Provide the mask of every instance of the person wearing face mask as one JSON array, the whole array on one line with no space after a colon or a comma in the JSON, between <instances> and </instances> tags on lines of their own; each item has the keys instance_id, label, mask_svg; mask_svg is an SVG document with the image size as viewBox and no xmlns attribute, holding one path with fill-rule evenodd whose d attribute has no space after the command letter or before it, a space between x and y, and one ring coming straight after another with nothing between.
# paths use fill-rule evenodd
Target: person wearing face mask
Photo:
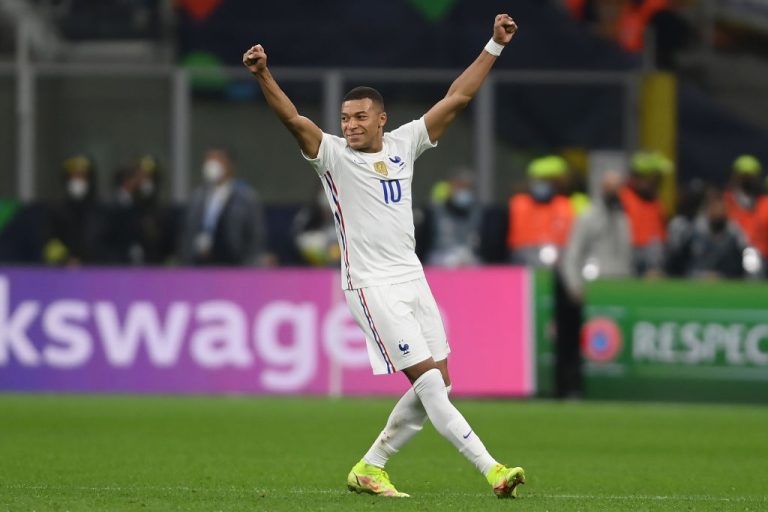
<instances>
[{"instance_id":1,"label":"person wearing face mask","mask_svg":"<svg viewBox=\"0 0 768 512\"><path fill-rule=\"evenodd\" d=\"M568 171L568 166L565 160L558 156L546 156L532 161L528 168L529 188L528 192L513 195L509 202L509 218L507 238L507 245L512 263L534 266L553 266L558 260L567 240L575 215L572 202L563 193L564 184Z\"/></svg>"},{"instance_id":2,"label":"person wearing face mask","mask_svg":"<svg viewBox=\"0 0 768 512\"><path fill-rule=\"evenodd\" d=\"M740 227L746 236L750 244L758 249L763 259L768 259L768 197L762 194L762 189L760 177L762 170L761 162L752 155L741 155L733 162L731 180L724 197L728 217Z\"/></svg>"},{"instance_id":3,"label":"person wearing face mask","mask_svg":"<svg viewBox=\"0 0 768 512\"><path fill-rule=\"evenodd\" d=\"M476 265L481 263L478 251L480 243L480 235L481 209L475 198L471 178L467 173L460 173L448 182L447 195L444 200L433 203L429 217L429 249L427 259L428 265L455 267Z\"/></svg>"},{"instance_id":4,"label":"person wearing face mask","mask_svg":"<svg viewBox=\"0 0 768 512\"><path fill-rule=\"evenodd\" d=\"M604 173L601 180L601 195L591 206L584 215L580 216L575 222L559 269L563 277L567 290L574 301L583 302L584 282L602 278L627 277L632 275L632 258L633 252L631 238L630 222L619 198L619 192L623 185L623 178L618 171L612 170Z\"/></svg>"},{"instance_id":5,"label":"person wearing face mask","mask_svg":"<svg viewBox=\"0 0 768 512\"><path fill-rule=\"evenodd\" d=\"M158 202L159 166L156 159L148 154L138 159L130 165L119 169L115 174L114 180L115 192L109 208L109 219L106 240L110 263L129 265L158 265L166 263L172 254L174 245L172 225L170 212Z\"/></svg>"},{"instance_id":6,"label":"person wearing face mask","mask_svg":"<svg viewBox=\"0 0 768 512\"><path fill-rule=\"evenodd\" d=\"M764 198L758 201L756 215L757 219L755 231L755 237L752 242L759 252L762 260L763 275L768 277L768 252L768 198ZM768 190L768 176L764 182L764 187Z\"/></svg>"},{"instance_id":7,"label":"person wearing face mask","mask_svg":"<svg viewBox=\"0 0 768 512\"><path fill-rule=\"evenodd\" d=\"M116 170L113 176L113 183L114 189L111 202L107 206L107 213L108 219L105 237L105 246L110 264L128 264L139 265L144 262L143 251L139 239L139 232L138 209L136 205L136 200L142 177L139 168L132 166L125 166Z\"/></svg>"},{"instance_id":8,"label":"person wearing face mask","mask_svg":"<svg viewBox=\"0 0 768 512\"><path fill-rule=\"evenodd\" d=\"M160 192L162 181L162 169L156 157L150 154L146 154L137 159L134 165L139 170L140 180L134 196L138 214L139 234L143 255L143 263L151 265L161 265L169 263L173 258L177 242L174 235L176 231L172 208L160 200Z\"/></svg>"},{"instance_id":9,"label":"person wearing face mask","mask_svg":"<svg viewBox=\"0 0 768 512\"><path fill-rule=\"evenodd\" d=\"M96 171L92 160L84 155L75 155L64 160L62 167L62 180L64 199L50 207L47 240L43 249L43 258L46 263L53 265L73 265L100 263L105 261L104 237L106 225L103 205L96 198Z\"/></svg>"},{"instance_id":10,"label":"person wearing face mask","mask_svg":"<svg viewBox=\"0 0 768 512\"><path fill-rule=\"evenodd\" d=\"M750 247L746 235L735 221L728 220L726 203L722 192L714 188L707 191L702 211L694 223L689 245L689 258L687 266L687 277L708 279L735 278L741 278L747 273L754 274L759 272L759 268L751 267L747 260Z\"/></svg>"},{"instance_id":11,"label":"person wearing face mask","mask_svg":"<svg viewBox=\"0 0 768 512\"><path fill-rule=\"evenodd\" d=\"M186 265L218 265L223 266L260 265L265 263L266 232L261 204L255 191L247 184L235 178L235 165L231 152L221 148L207 150L202 168L203 183L194 193L187 207L181 241L180 259Z\"/></svg>"},{"instance_id":12,"label":"person wearing face mask","mask_svg":"<svg viewBox=\"0 0 768 512\"><path fill-rule=\"evenodd\" d=\"M694 179L680 186L677 201L677 213L668 224L666 250L666 275L680 277L687 275L689 258L690 242L693 232L695 223L701 211L707 189L705 182L699 179Z\"/></svg>"},{"instance_id":13,"label":"person wearing face mask","mask_svg":"<svg viewBox=\"0 0 768 512\"><path fill-rule=\"evenodd\" d=\"M629 220L619 198L619 192L623 184L623 178L619 172L611 170L604 173L601 180L600 196L585 213L577 218L571 231L555 280L556 341L555 360L555 395L559 398L578 398L583 393L580 350L580 336L583 319L584 287L586 282L601 278L618 278L632 275L632 263L633 253Z\"/></svg>"},{"instance_id":14,"label":"person wearing face mask","mask_svg":"<svg viewBox=\"0 0 768 512\"><path fill-rule=\"evenodd\" d=\"M634 255L634 268L637 275L650 276L663 274L665 264L666 218L662 204L658 197L662 176L671 173L673 168L670 160L658 152L641 151L633 154L630 165L630 175L627 183L619 192L621 203L629 219L631 230Z\"/></svg>"}]
</instances>

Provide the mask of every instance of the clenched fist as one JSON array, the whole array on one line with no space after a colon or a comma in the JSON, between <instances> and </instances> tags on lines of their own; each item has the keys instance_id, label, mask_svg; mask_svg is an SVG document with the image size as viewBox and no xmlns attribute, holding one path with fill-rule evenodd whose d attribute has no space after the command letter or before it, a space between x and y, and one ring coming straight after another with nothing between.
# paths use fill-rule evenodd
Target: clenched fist
<instances>
[{"instance_id":1,"label":"clenched fist","mask_svg":"<svg viewBox=\"0 0 768 512\"><path fill-rule=\"evenodd\" d=\"M262 45L258 44L253 46L243 54L243 63L251 73L259 73L266 68L267 60L267 55Z\"/></svg>"},{"instance_id":2,"label":"clenched fist","mask_svg":"<svg viewBox=\"0 0 768 512\"><path fill-rule=\"evenodd\" d=\"M507 14L500 14L495 17L493 33L493 39L497 44L505 45L509 43L516 32L518 28L514 20Z\"/></svg>"}]
</instances>

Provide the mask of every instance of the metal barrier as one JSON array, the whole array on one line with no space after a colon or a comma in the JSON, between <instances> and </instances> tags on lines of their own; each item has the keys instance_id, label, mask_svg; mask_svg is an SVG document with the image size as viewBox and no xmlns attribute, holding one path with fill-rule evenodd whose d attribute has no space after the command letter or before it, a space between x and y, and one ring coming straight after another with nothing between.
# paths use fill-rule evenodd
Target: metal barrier
<instances>
[{"instance_id":1,"label":"metal barrier","mask_svg":"<svg viewBox=\"0 0 768 512\"><path fill-rule=\"evenodd\" d=\"M165 138L161 152L170 164L170 182L169 195L176 201L185 201L190 190L190 170L194 153L200 149L193 144L195 123L193 112L195 105L192 84L195 79L210 75L211 70L183 68L167 65L37 63L32 61L21 36L15 64L0 64L0 78L11 76L16 81L15 155L15 185L18 198L26 201L41 197L43 188L39 178L52 163L41 164L39 160L52 157L46 154L52 142L47 139L41 148L41 134L44 129L38 122L52 123L41 110L41 85L47 95L56 90L58 80L153 79L164 85L154 87L168 96L158 102L166 111L154 115L167 115L167 125L160 136L155 123L154 141ZM614 128L621 133L619 149L630 151L636 146L638 117L639 76L633 72L584 72L494 71L473 102L472 113L461 117L471 123L471 158L468 162L476 171L478 197L485 203L492 202L496 186L498 138L496 128L500 88L510 86L533 87L545 86L614 87L621 92L621 125ZM321 94L314 106L321 114L316 120L326 132L337 133L339 128L338 111L345 84L352 83L390 84L397 86L441 86L445 91L461 70L413 69L348 69L274 68L273 73L281 84L317 84ZM245 69L235 67L215 69L216 75L231 80L250 80ZM107 118L98 120L103 126L102 136L109 136L107 124L122 122L100 111ZM291 167L297 160L284 160L274 156L271 166ZM302 190L302 197L285 197L300 201L308 197L307 190ZM239 130L230 128L230 139L239 137ZM62 137L72 137L74 133L68 130ZM156 91L148 96L157 102ZM227 123L222 123L218 130L227 129ZM277 128L277 123L273 118L270 122ZM59 83L65 94L67 89Z\"/></svg>"}]
</instances>

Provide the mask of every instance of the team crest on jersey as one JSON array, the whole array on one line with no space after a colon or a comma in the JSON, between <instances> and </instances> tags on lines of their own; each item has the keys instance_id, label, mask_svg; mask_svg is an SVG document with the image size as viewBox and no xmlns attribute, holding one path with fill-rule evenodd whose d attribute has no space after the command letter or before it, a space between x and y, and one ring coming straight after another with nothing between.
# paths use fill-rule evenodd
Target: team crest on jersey
<instances>
[{"instance_id":1,"label":"team crest on jersey","mask_svg":"<svg viewBox=\"0 0 768 512\"><path fill-rule=\"evenodd\" d=\"M375 172L384 176L388 176L388 170L385 162L383 161L378 161L373 164Z\"/></svg>"}]
</instances>

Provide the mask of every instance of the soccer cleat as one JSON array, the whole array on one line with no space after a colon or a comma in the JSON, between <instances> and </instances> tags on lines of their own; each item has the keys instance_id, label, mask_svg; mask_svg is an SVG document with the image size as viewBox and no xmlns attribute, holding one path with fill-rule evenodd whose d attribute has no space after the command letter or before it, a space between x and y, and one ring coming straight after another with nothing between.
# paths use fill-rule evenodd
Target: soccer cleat
<instances>
[{"instance_id":1,"label":"soccer cleat","mask_svg":"<svg viewBox=\"0 0 768 512\"><path fill-rule=\"evenodd\" d=\"M379 496L394 497L410 497L409 495L398 491L390 481L387 473L381 468L368 464L364 460L360 460L352 469L348 476L347 485L349 490L358 493L366 493Z\"/></svg>"},{"instance_id":2,"label":"soccer cleat","mask_svg":"<svg viewBox=\"0 0 768 512\"><path fill-rule=\"evenodd\" d=\"M499 498L516 498L517 494L517 485L525 483L525 477L524 470L520 467L509 468L501 464L496 464L486 475L487 480L492 487L495 495Z\"/></svg>"}]
</instances>

